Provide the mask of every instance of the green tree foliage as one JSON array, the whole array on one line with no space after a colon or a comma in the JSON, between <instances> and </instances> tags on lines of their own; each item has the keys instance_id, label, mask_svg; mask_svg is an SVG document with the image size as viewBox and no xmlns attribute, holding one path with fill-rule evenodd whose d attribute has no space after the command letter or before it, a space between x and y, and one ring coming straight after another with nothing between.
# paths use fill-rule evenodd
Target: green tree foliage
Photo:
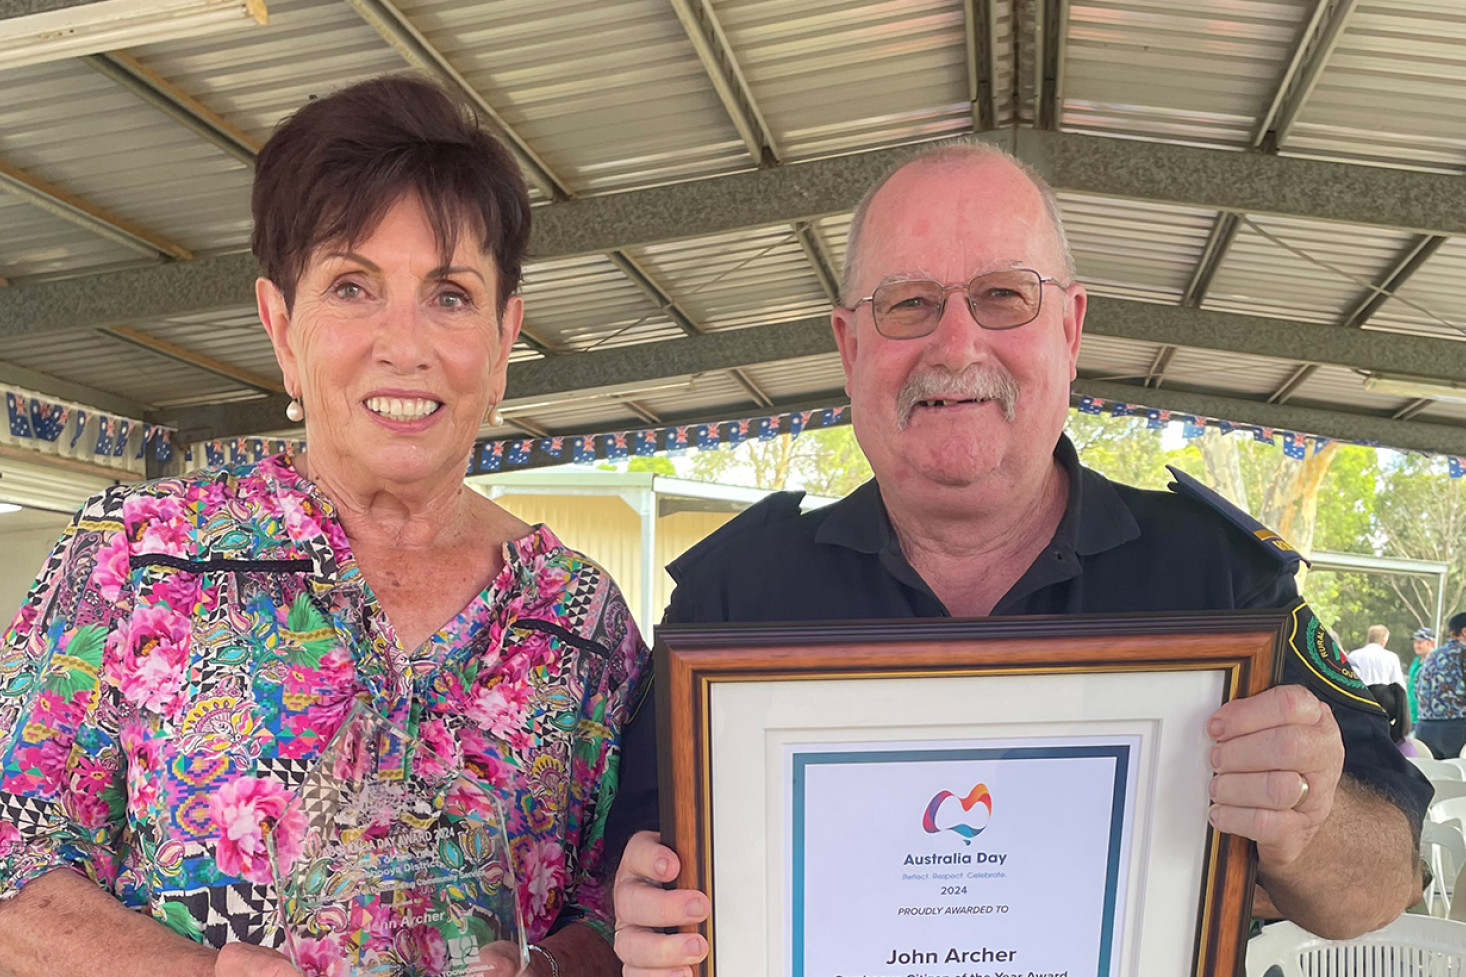
<instances>
[{"instance_id":1,"label":"green tree foliage","mask_svg":"<svg viewBox=\"0 0 1466 977\"><path fill-rule=\"evenodd\" d=\"M771 490L801 488L814 495L843 497L871 477L871 471L849 425L806 431L796 438L785 434L768 441L749 440L734 448L698 452L693 458L690 476L698 480L731 482Z\"/></svg>"}]
</instances>

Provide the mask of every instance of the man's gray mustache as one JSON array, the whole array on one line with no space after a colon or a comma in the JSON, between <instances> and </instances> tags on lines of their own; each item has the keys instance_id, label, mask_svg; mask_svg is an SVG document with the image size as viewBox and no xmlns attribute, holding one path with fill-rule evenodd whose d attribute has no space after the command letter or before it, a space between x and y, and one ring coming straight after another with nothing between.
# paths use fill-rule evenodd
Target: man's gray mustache
<instances>
[{"instance_id":1,"label":"man's gray mustache","mask_svg":"<svg viewBox=\"0 0 1466 977\"><path fill-rule=\"evenodd\" d=\"M1000 403L1005 421L1013 422L1019 393L1017 381L1009 371L997 364L984 367L970 367L962 372L930 371L911 374L898 393L897 406L898 429L905 429L916 406L922 401L935 400L991 400Z\"/></svg>"}]
</instances>

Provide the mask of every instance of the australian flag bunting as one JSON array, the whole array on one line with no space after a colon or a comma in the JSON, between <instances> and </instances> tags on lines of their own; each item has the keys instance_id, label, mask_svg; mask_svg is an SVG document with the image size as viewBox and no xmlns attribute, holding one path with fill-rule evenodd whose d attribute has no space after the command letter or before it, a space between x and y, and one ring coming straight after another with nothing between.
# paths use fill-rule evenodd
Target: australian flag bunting
<instances>
[{"instance_id":1,"label":"australian flag bunting","mask_svg":"<svg viewBox=\"0 0 1466 977\"><path fill-rule=\"evenodd\" d=\"M1151 430L1156 430L1164 428L1169 421L1171 412L1154 408L1146 410L1147 428Z\"/></svg>"},{"instance_id":2,"label":"australian flag bunting","mask_svg":"<svg viewBox=\"0 0 1466 977\"><path fill-rule=\"evenodd\" d=\"M1303 460L1306 456L1306 440L1303 435L1293 432L1283 432L1283 451L1285 456L1294 460Z\"/></svg>"},{"instance_id":3,"label":"australian flag bunting","mask_svg":"<svg viewBox=\"0 0 1466 977\"><path fill-rule=\"evenodd\" d=\"M596 459L596 452L590 438L577 436L569 439L569 444L572 455L572 461L577 464L592 464Z\"/></svg>"},{"instance_id":4,"label":"australian flag bunting","mask_svg":"<svg viewBox=\"0 0 1466 977\"><path fill-rule=\"evenodd\" d=\"M1113 402L1111 409L1111 417L1122 417L1131 415L1134 411L1131 405L1119 402Z\"/></svg>"},{"instance_id":5,"label":"australian flag bunting","mask_svg":"<svg viewBox=\"0 0 1466 977\"><path fill-rule=\"evenodd\" d=\"M799 436L811 417L811 411L800 411L789 414L789 433L794 437Z\"/></svg>"},{"instance_id":6,"label":"australian flag bunting","mask_svg":"<svg viewBox=\"0 0 1466 977\"><path fill-rule=\"evenodd\" d=\"M29 438L33 437L29 416L30 412L24 398L12 392L7 392L6 397L9 422L9 429L12 437L21 438Z\"/></svg>"},{"instance_id":7,"label":"australian flag bunting","mask_svg":"<svg viewBox=\"0 0 1466 977\"><path fill-rule=\"evenodd\" d=\"M1448 459L1448 469L1450 477L1454 479L1466 477L1466 458L1451 456Z\"/></svg>"},{"instance_id":8,"label":"australian flag bunting","mask_svg":"<svg viewBox=\"0 0 1466 977\"><path fill-rule=\"evenodd\" d=\"M750 423L747 419L727 422L727 441L730 446L736 446L742 443L746 439Z\"/></svg>"},{"instance_id":9,"label":"australian flag bunting","mask_svg":"<svg viewBox=\"0 0 1466 977\"><path fill-rule=\"evenodd\" d=\"M657 449L657 432L653 430L642 430L631 433L631 454L641 457L654 455Z\"/></svg>"},{"instance_id":10,"label":"australian flag bunting","mask_svg":"<svg viewBox=\"0 0 1466 977\"><path fill-rule=\"evenodd\" d=\"M837 424L842 421L844 414L845 407L835 407L833 408L825 408L821 413L821 427L829 427Z\"/></svg>"},{"instance_id":11,"label":"australian flag bunting","mask_svg":"<svg viewBox=\"0 0 1466 977\"><path fill-rule=\"evenodd\" d=\"M554 459L559 459L562 454L564 441L563 437L552 437L542 439L538 441L537 446L542 453Z\"/></svg>"},{"instance_id":12,"label":"australian flag bunting","mask_svg":"<svg viewBox=\"0 0 1466 977\"><path fill-rule=\"evenodd\" d=\"M1275 446L1274 429L1258 426L1254 426L1252 430L1255 441Z\"/></svg>"},{"instance_id":13,"label":"australian flag bunting","mask_svg":"<svg viewBox=\"0 0 1466 977\"><path fill-rule=\"evenodd\" d=\"M1182 415L1181 419L1183 423L1183 439L1188 440L1194 439L1202 436L1205 432L1205 420L1192 415Z\"/></svg>"},{"instance_id":14,"label":"australian flag bunting","mask_svg":"<svg viewBox=\"0 0 1466 977\"><path fill-rule=\"evenodd\" d=\"M1078 407L1079 413L1094 415L1098 415L1102 413L1104 405L1104 401L1100 399L1086 396L1079 398Z\"/></svg>"},{"instance_id":15,"label":"australian flag bunting","mask_svg":"<svg viewBox=\"0 0 1466 977\"><path fill-rule=\"evenodd\" d=\"M755 427L758 440L764 442L772 440L779 435L779 426L776 418L770 417L761 417L756 420Z\"/></svg>"},{"instance_id":16,"label":"australian flag bunting","mask_svg":"<svg viewBox=\"0 0 1466 977\"><path fill-rule=\"evenodd\" d=\"M505 443L504 450L505 465L511 467L520 467L529 464L532 441L525 439L517 439Z\"/></svg>"},{"instance_id":17,"label":"australian flag bunting","mask_svg":"<svg viewBox=\"0 0 1466 977\"><path fill-rule=\"evenodd\" d=\"M69 415L69 411L61 405L47 403L38 399L32 399L30 409L32 430L36 438L49 442L57 442Z\"/></svg>"},{"instance_id":18,"label":"australian flag bunting","mask_svg":"<svg viewBox=\"0 0 1466 977\"><path fill-rule=\"evenodd\" d=\"M625 433L603 435L604 454L607 459L614 460L625 459L628 455Z\"/></svg>"},{"instance_id":19,"label":"australian flag bunting","mask_svg":"<svg viewBox=\"0 0 1466 977\"><path fill-rule=\"evenodd\" d=\"M715 425L702 424L696 426L693 430L697 443L697 447L701 450L712 450L717 448L720 442L719 428Z\"/></svg>"},{"instance_id":20,"label":"australian flag bunting","mask_svg":"<svg viewBox=\"0 0 1466 977\"><path fill-rule=\"evenodd\" d=\"M688 446L688 426L675 426L667 429L665 439L665 449L670 454L683 454Z\"/></svg>"}]
</instances>

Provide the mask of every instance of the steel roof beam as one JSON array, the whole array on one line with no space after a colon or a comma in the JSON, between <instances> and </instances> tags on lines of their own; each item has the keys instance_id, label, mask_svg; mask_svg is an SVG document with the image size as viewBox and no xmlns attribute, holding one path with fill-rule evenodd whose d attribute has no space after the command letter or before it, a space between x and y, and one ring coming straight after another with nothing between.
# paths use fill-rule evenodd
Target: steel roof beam
<instances>
[{"instance_id":1,"label":"steel roof beam","mask_svg":"<svg viewBox=\"0 0 1466 977\"><path fill-rule=\"evenodd\" d=\"M142 419L148 411L153 409L152 405L144 403L7 362L0 361L0 384L21 388L55 398L134 419Z\"/></svg>"},{"instance_id":2,"label":"steel roof beam","mask_svg":"<svg viewBox=\"0 0 1466 977\"><path fill-rule=\"evenodd\" d=\"M1441 236L1466 234L1466 177L1064 133L1019 130L990 133L982 137L1013 146L1059 190L1232 211L1404 229ZM907 146L557 203L535 209L531 252L536 259L609 252L642 245L812 219L851 211L868 186L911 153ZM0 337L68 328L87 328L252 305L257 265L249 254L234 254L165 268L153 267L9 289L0 292Z\"/></svg>"},{"instance_id":3,"label":"steel roof beam","mask_svg":"<svg viewBox=\"0 0 1466 977\"><path fill-rule=\"evenodd\" d=\"M1376 288L1365 293L1356 306L1345 318L1342 324L1346 327L1361 327L1435 254L1446 241L1446 237L1426 235L1419 238L1406 247L1394 264L1381 278Z\"/></svg>"},{"instance_id":4,"label":"steel roof beam","mask_svg":"<svg viewBox=\"0 0 1466 977\"><path fill-rule=\"evenodd\" d=\"M819 234L812 222L799 222L792 225L807 261L818 279L821 287L831 305L838 305L840 301L839 278L832 267Z\"/></svg>"},{"instance_id":5,"label":"steel roof beam","mask_svg":"<svg viewBox=\"0 0 1466 977\"><path fill-rule=\"evenodd\" d=\"M1466 453L1466 426L1446 423L1398 420L1376 414L1291 405L1280 405L1199 391L1174 389L1159 390L1119 382L1081 378L1072 385L1076 393L1108 400L1283 430L1320 435L1347 441L1370 441L1400 449L1452 454Z\"/></svg>"},{"instance_id":6,"label":"steel roof beam","mask_svg":"<svg viewBox=\"0 0 1466 977\"><path fill-rule=\"evenodd\" d=\"M143 254L186 261L194 257L190 251L136 223L116 215L62 188L0 159L0 188L49 213L104 238Z\"/></svg>"},{"instance_id":7,"label":"steel roof beam","mask_svg":"<svg viewBox=\"0 0 1466 977\"><path fill-rule=\"evenodd\" d=\"M1254 341L1278 358L1384 370L1408 375L1446 379L1466 375L1466 342L1338 328L1334 326L1194 310L1094 297L1086 321L1087 334L1151 343L1166 339L1173 345L1237 352L1257 352L1247 344ZM675 378L834 353L836 346L826 317L812 317L780 324L708 333L697 336L510 364L506 406L538 402L573 393L628 393ZM256 418L255 409L263 401L161 412L152 419L188 429L209 429L211 438L276 429L286 401L276 397Z\"/></svg>"},{"instance_id":8,"label":"steel roof beam","mask_svg":"<svg viewBox=\"0 0 1466 977\"><path fill-rule=\"evenodd\" d=\"M284 394L285 387L279 382L157 337L128 326L103 328L100 332L120 342L215 375L264 393Z\"/></svg>"},{"instance_id":9,"label":"steel roof beam","mask_svg":"<svg viewBox=\"0 0 1466 977\"><path fill-rule=\"evenodd\" d=\"M115 83L244 164L254 167L261 145L244 132L123 51L85 56L81 60Z\"/></svg>"},{"instance_id":10,"label":"steel roof beam","mask_svg":"<svg viewBox=\"0 0 1466 977\"><path fill-rule=\"evenodd\" d=\"M1313 374L1317 372L1318 366L1314 364L1300 364L1287 379L1274 390L1268 397L1268 402L1281 404L1286 402Z\"/></svg>"},{"instance_id":11,"label":"steel roof beam","mask_svg":"<svg viewBox=\"0 0 1466 977\"><path fill-rule=\"evenodd\" d=\"M779 162L779 153L770 131L717 17L708 0L669 0L729 118L743 140L750 155L758 166L770 166Z\"/></svg>"},{"instance_id":12,"label":"steel roof beam","mask_svg":"<svg viewBox=\"0 0 1466 977\"><path fill-rule=\"evenodd\" d=\"M1069 6L1067 0L1031 0L1040 17L1036 53L1038 61L1036 65L1034 119L1038 129L1057 130L1061 121L1068 12Z\"/></svg>"},{"instance_id":13,"label":"steel roof beam","mask_svg":"<svg viewBox=\"0 0 1466 977\"><path fill-rule=\"evenodd\" d=\"M1342 36L1346 23L1357 4L1357 0L1316 0L1312 13L1300 36L1284 75L1269 107L1254 133L1252 146L1275 153L1283 146Z\"/></svg>"},{"instance_id":14,"label":"steel roof beam","mask_svg":"<svg viewBox=\"0 0 1466 977\"><path fill-rule=\"evenodd\" d=\"M997 58L996 51L996 4L1001 0L964 0L964 20L965 62L973 131L982 132L994 129L999 118L995 79Z\"/></svg>"},{"instance_id":15,"label":"steel roof beam","mask_svg":"<svg viewBox=\"0 0 1466 977\"><path fill-rule=\"evenodd\" d=\"M409 65L436 77L468 99L485 119L498 130L519 162L529 180L543 192L555 199L563 199L573 195L567 185L563 183L482 94L476 91L448 60L409 20L390 0L345 0Z\"/></svg>"}]
</instances>

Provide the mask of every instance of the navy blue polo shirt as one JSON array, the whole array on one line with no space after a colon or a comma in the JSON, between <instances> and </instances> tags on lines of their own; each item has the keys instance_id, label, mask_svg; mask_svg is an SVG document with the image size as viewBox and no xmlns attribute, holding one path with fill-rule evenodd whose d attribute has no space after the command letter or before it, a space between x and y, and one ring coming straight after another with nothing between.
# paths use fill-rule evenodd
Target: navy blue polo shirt
<instances>
[{"instance_id":1,"label":"navy blue polo shirt","mask_svg":"<svg viewBox=\"0 0 1466 977\"><path fill-rule=\"evenodd\" d=\"M1179 473L1172 492L1147 491L1115 483L1080 465L1072 444L1063 436L1053 454L1069 479L1068 501L1053 538L993 610L993 615L1168 612L1289 607L1298 603L1294 577L1298 554L1243 514ZM745 512L684 554L668 568L677 584L665 616L665 623L797 622L947 617L947 609L902 554L875 481L869 481L840 502L801 515L798 493L779 493ZM1427 781L1400 754L1390 738L1387 717L1345 665L1342 654L1303 605L1294 612L1312 623L1319 642L1286 656L1283 681L1307 685L1332 707L1346 747L1345 772L1393 800L1410 818L1417 836L1432 791ZM633 832L658 827L654 698L648 691L623 736L620 788L607 825L607 850L613 864Z\"/></svg>"}]
</instances>

